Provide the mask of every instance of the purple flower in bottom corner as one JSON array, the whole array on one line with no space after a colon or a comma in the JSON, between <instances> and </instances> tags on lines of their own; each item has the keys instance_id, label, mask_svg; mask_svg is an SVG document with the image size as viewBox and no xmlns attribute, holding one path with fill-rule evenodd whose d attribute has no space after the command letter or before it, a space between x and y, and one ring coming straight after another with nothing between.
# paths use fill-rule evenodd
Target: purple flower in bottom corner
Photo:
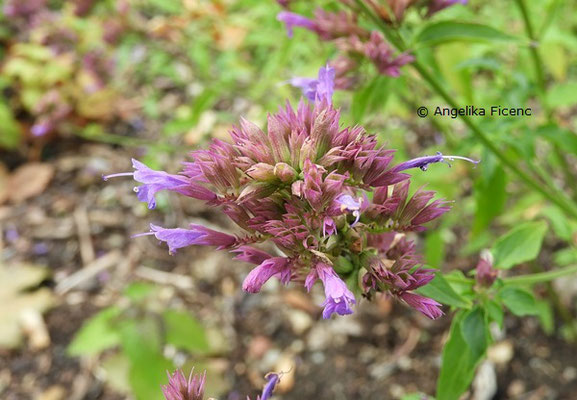
<instances>
[{"instance_id":1,"label":"purple flower in bottom corner","mask_svg":"<svg viewBox=\"0 0 577 400\"><path fill-rule=\"evenodd\" d=\"M353 294L348 288L346 284L336 273L330 265L320 262L313 269L306 279L305 285L309 291L317 278L323 282L326 300L323 304L323 319L329 319L333 313L344 315L352 314L351 305L357 304Z\"/></svg>"},{"instance_id":2,"label":"purple flower in bottom corner","mask_svg":"<svg viewBox=\"0 0 577 400\"><path fill-rule=\"evenodd\" d=\"M400 295L400 297L403 301L416 310L420 312L426 316L431 319L437 319L444 314L440 308L441 304L432 299L412 293L406 292Z\"/></svg>"},{"instance_id":3,"label":"purple flower in bottom corner","mask_svg":"<svg viewBox=\"0 0 577 400\"><path fill-rule=\"evenodd\" d=\"M162 391L166 400L203 400L204 396L204 386L206 378L206 370L202 375L198 374L193 374L194 369L191 372L187 381L181 370L176 370L173 374L167 373L169 379L168 384L162 386Z\"/></svg>"},{"instance_id":4,"label":"purple flower in bottom corner","mask_svg":"<svg viewBox=\"0 0 577 400\"><path fill-rule=\"evenodd\" d=\"M280 375L275 373L270 373L266 375L267 382L260 396L259 397L258 395L256 400L269 400L271 397L273 392L277 385L280 381Z\"/></svg>"}]
</instances>

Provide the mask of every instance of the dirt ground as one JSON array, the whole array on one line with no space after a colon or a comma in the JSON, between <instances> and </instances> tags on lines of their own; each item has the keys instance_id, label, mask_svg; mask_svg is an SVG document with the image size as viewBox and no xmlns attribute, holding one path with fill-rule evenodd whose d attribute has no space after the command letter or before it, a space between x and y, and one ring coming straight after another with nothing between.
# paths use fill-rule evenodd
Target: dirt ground
<instances>
[{"instance_id":1,"label":"dirt ground","mask_svg":"<svg viewBox=\"0 0 577 400\"><path fill-rule=\"evenodd\" d=\"M81 360L66 356L66 348L83 322L100 309L114 303L127 283L138 280L165 284L170 303L183 305L205 325L219 332L219 352L203 362L222 375L223 389L218 398L225 400L244 399L246 394L256 396L268 371L286 371L276 398L287 400L306 399L400 399L403 394L415 392L434 393L442 346L450 324L450 314L436 321L430 321L400 304L385 299L371 304L362 300L353 316L324 321L320 316L321 292L307 294L300 288L268 284L261 294L253 295L242 292L240 285L250 266L232 260L230 255L203 248L188 248L170 257L166 248L150 237L130 238L134 234L147 231L150 221L168 227L184 226L189 222L207 222L224 230L234 230L225 218L193 200L167 195L171 212L150 211L134 197L131 178L102 181L101 174L130 170L130 157L135 155L121 148L83 142L69 142L59 147L45 149L45 162L54 167L54 176L42 193L24 200L0 205L0 261L6 263L29 262L49 269L52 276L40 284L58 292L58 305L44 315L50 339L49 347L33 350L29 344L18 350L0 350L0 399L27 400L91 399L116 400L127 398L108 387L98 366L98 360ZM507 317L504 331L495 332L498 339L489 351L489 359L480 369L472 392L465 399L577 400L577 348L561 339L560 334L546 336L535 319L527 318L521 320ZM26 161L13 155L0 154L3 164L12 171ZM104 259L96 274L83 277L79 272ZM72 286L70 276L82 277ZM168 167L178 168L176 161Z\"/></svg>"}]
</instances>

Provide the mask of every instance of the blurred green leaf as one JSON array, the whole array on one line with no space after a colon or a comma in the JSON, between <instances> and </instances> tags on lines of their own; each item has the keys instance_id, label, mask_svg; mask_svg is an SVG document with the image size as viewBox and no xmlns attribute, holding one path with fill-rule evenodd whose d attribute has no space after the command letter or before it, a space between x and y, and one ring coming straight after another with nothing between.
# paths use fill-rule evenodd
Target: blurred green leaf
<instances>
[{"instance_id":1,"label":"blurred green leaf","mask_svg":"<svg viewBox=\"0 0 577 400\"><path fill-rule=\"evenodd\" d=\"M507 269L524 262L532 260L536 258L540 251L543 239L547 230L547 224L543 221L537 222L529 222L518 226L499 238L493 247L492 252L495 258L494 262L495 268Z\"/></svg>"},{"instance_id":2,"label":"blurred green leaf","mask_svg":"<svg viewBox=\"0 0 577 400\"><path fill-rule=\"evenodd\" d=\"M117 346L120 342L120 336L118 331L114 325L114 321L120 314L121 310L117 307L111 307L101 311L84 323L80 330L76 334L72 342L67 349L68 353L73 356L88 355L95 355L107 349Z\"/></svg>"},{"instance_id":3,"label":"blurred green leaf","mask_svg":"<svg viewBox=\"0 0 577 400\"><path fill-rule=\"evenodd\" d=\"M552 85L549 89L547 93L547 102L550 107L568 107L577 104L577 82L569 82L565 83L561 83Z\"/></svg>"},{"instance_id":4,"label":"blurred green leaf","mask_svg":"<svg viewBox=\"0 0 577 400\"><path fill-rule=\"evenodd\" d=\"M194 353L209 351L209 345L205 333L204 327L188 313L175 310L168 310L163 313L163 317L165 322L166 342L171 344L179 348L188 350Z\"/></svg>"},{"instance_id":5,"label":"blurred green leaf","mask_svg":"<svg viewBox=\"0 0 577 400\"><path fill-rule=\"evenodd\" d=\"M480 307L476 307L465 316L461 324L461 332L464 339L472 353L474 358L478 358L483 356L488 344L488 339L486 321L483 311Z\"/></svg>"},{"instance_id":6,"label":"blurred green leaf","mask_svg":"<svg viewBox=\"0 0 577 400\"><path fill-rule=\"evenodd\" d=\"M376 111L378 109L384 110L390 91L391 79L383 76L377 76L363 88L354 92L351 108L351 114L354 121L363 121L366 114Z\"/></svg>"},{"instance_id":7,"label":"blurred green leaf","mask_svg":"<svg viewBox=\"0 0 577 400\"><path fill-rule=\"evenodd\" d=\"M125 320L121 325L122 350L130 361L129 380L134 393L138 400L158 400L160 392L160 386L167 383L166 371L170 371L173 367L172 363L162 355L162 348L160 340L160 331L158 325L154 320L149 318L142 320Z\"/></svg>"},{"instance_id":8,"label":"blurred green leaf","mask_svg":"<svg viewBox=\"0 0 577 400\"><path fill-rule=\"evenodd\" d=\"M431 282L417 290L417 293L435 300L443 304L458 307L466 308L470 307L470 302L469 302L454 291L450 284L445 279L442 274L438 272L435 277Z\"/></svg>"},{"instance_id":9,"label":"blurred green leaf","mask_svg":"<svg viewBox=\"0 0 577 400\"><path fill-rule=\"evenodd\" d=\"M505 205L506 199L506 175L502 167L501 167L494 162L482 163L481 168L484 171L480 178L475 181L475 190L476 210L473 225L473 234L477 235L486 229L495 217L501 213ZM494 159L494 157L489 158Z\"/></svg>"},{"instance_id":10,"label":"blurred green leaf","mask_svg":"<svg viewBox=\"0 0 577 400\"><path fill-rule=\"evenodd\" d=\"M494 300L488 300L485 305L485 309L490 320L497 323L501 328L503 327L504 313L502 305Z\"/></svg>"},{"instance_id":11,"label":"blurred green leaf","mask_svg":"<svg viewBox=\"0 0 577 400\"><path fill-rule=\"evenodd\" d=\"M437 387L436 400L458 400L462 394L466 391L474 376L474 370L483 357L474 354L463 336L462 322L470 315L470 312L464 311L460 311L455 316L452 323L449 338L443 349L441 369ZM469 325L468 330L474 328L473 323Z\"/></svg>"},{"instance_id":12,"label":"blurred green leaf","mask_svg":"<svg viewBox=\"0 0 577 400\"><path fill-rule=\"evenodd\" d=\"M21 138L21 132L19 124L13 116L11 110L6 104L2 102L2 98L0 98L0 148L14 149L20 144Z\"/></svg>"},{"instance_id":13,"label":"blurred green leaf","mask_svg":"<svg viewBox=\"0 0 577 400\"><path fill-rule=\"evenodd\" d=\"M553 310L550 303L546 301L542 300L536 300L537 315L538 317L544 332L550 336L554 331L555 326Z\"/></svg>"},{"instance_id":14,"label":"blurred green leaf","mask_svg":"<svg viewBox=\"0 0 577 400\"><path fill-rule=\"evenodd\" d=\"M538 312L535 299L532 293L520 288L511 286L506 286L499 291L499 297L507 308L516 316L537 315Z\"/></svg>"},{"instance_id":15,"label":"blurred green leaf","mask_svg":"<svg viewBox=\"0 0 577 400\"><path fill-rule=\"evenodd\" d=\"M416 41L421 44L435 44L453 41L473 41L480 42L509 41L520 40L515 37L510 35L489 26L477 24L452 21L443 21L427 25L417 36Z\"/></svg>"}]
</instances>

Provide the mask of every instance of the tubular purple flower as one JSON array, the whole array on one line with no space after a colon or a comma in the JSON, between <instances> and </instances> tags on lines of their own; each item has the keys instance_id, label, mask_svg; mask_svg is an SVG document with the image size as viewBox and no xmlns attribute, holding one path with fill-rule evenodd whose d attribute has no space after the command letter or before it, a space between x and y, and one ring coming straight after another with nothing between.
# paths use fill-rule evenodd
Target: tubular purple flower
<instances>
[{"instance_id":1,"label":"tubular purple flower","mask_svg":"<svg viewBox=\"0 0 577 400\"><path fill-rule=\"evenodd\" d=\"M244 281L242 286L244 290L250 293L255 293L259 292L262 286L273 276L278 276L282 283L286 284L290 281L291 275L289 260L288 258L280 257L273 257L265 260L248 274Z\"/></svg>"},{"instance_id":2,"label":"tubular purple flower","mask_svg":"<svg viewBox=\"0 0 577 400\"><path fill-rule=\"evenodd\" d=\"M426 171L429 164L441 162L445 163L451 167L451 164L447 161L453 161L456 159L467 161L476 165L481 161L479 160L474 160L466 157L458 156L444 156L441 152L437 152L437 154L433 156L429 156L419 157L405 162L400 164L393 168L396 172L414 168L419 168L424 171Z\"/></svg>"},{"instance_id":3,"label":"tubular purple flower","mask_svg":"<svg viewBox=\"0 0 577 400\"><path fill-rule=\"evenodd\" d=\"M265 252L250 246L241 246L237 248L230 251L238 254L235 259L247 262L258 265L270 258L272 258L272 256Z\"/></svg>"},{"instance_id":4,"label":"tubular purple flower","mask_svg":"<svg viewBox=\"0 0 577 400\"><path fill-rule=\"evenodd\" d=\"M355 217L355 221L351 225L351 227L355 226L359 221L361 214L361 208L363 201L363 199L359 197L356 201L352 196L347 194L343 194L335 199L335 202L339 205L341 212L349 212Z\"/></svg>"},{"instance_id":5,"label":"tubular purple flower","mask_svg":"<svg viewBox=\"0 0 577 400\"><path fill-rule=\"evenodd\" d=\"M305 282L305 286L309 291L318 278L323 282L326 300L322 305L324 307L323 314L323 319L329 319L333 313L344 315L352 314L351 305L357 304L353 294L348 288L345 282L339 277L331 266L320 261L311 271L307 277Z\"/></svg>"},{"instance_id":6,"label":"tubular purple flower","mask_svg":"<svg viewBox=\"0 0 577 400\"><path fill-rule=\"evenodd\" d=\"M400 295L400 298L413 308L426 316L431 319L437 319L444 314L440 308L441 304L432 299L408 292L405 292Z\"/></svg>"},{"instance_id":7,"label":"tubular purple flower","mask_svg":"<svg viewBox=\"0 0 577 400\"><path fill-rule=\"evenodd\" d=\"M136 171L132 172L120 173L103 176L104 181L114 177L127 176L131 176L138 182L144 184L134 189L139 200L147 203L150 210L156 208L156 201L155 196L158 191L165 190L173 191L185 195L199 199L209 201L215 200L217 195L200 185L191 182L190 178L184 176L169 174L163 171L156 171L151 169L136 159L132 159L132 164Z\"/></svg>"},{"instance_id":8,"label":"tubular purple flower","mask_svg":"<svg viewBox=\"0 0 577 400\"><path fill-rule=\"evenodd\" d=\"M206 378L206 370L202 375L198 374L193 374L194 368L190 373L188 380L185 377L181 370L177 370L171 375L167 370L167 373L169 380L167 385L162 385L161 387L165 400L203 400L204 396L204 386Z\"/></svg>"},{"instance_id":9,"label":"tubular purple flower","mask_svg":"<svg viewBox=\"0 0 577 400\"><path fill-rule=\"evenodd\" d=\"M300 88L307 99L312 102L325 100L331 103L335 85L335 69L328 65L325 67L320 67L317 79L311 78L305 78L299 77L291 79L289 83L293 86Z\"/></svg>"},{"instance_id":10,"label":"tubular purple flower","mask_svg":"<svg viewBox=\"0 0 577 400\"><path fill-rule=\"evenodd\" d=\"M281 11L277 16L277 20L282 22L286 25L287 33L288 37L293 37L293 29L296 25L296 27L302 27L311 31L316 31L316 25L314 21L301 15L292 12L286 11Z\"/></svg>"},{"instance_id":11,"label":"tubular purple flower","mask_svg":"<svg viewBox=\"0 0 577 400\"><path fill-rule=\"evenodd\" d=\"M230 247L236 243L236 237L201 226L202 225L191 224L190 229L178 228L168 229L150 224L151 232L135 235L135 237L147 235L154 235L158 240L166 242L169 248L170 254L174 254L177 249L193 245L202 245L217 246L218 250Z\"/></svg>"},{"instance_id":12,"label":"tubular purple flower","mask_svg":"<svg viewBox=\"0 0 577 400\"><path fill-rule=\"evenodd\" d=\"M265 376L265 377L268 381L264 388L263 389L262 394L256 399L259 400L269 400L271 397L273 392L277 385L280 381L280 375L275 373L270 373Z\"/></svg>"}]
</instances>

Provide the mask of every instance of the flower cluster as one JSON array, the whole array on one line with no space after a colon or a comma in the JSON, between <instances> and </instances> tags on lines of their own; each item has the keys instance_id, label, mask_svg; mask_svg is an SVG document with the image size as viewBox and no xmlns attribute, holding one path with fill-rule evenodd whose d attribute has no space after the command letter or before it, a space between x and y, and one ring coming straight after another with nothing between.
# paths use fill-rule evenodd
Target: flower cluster
<instances>
[{"instance_id":1,"label":"flower cluster","mask_svg":"<svg viewBox=\"0 0 577 400\"><path fill-rule=\"evenodd\" d=\"M135 189L139 199L154 209L156 192L166 190L205 201L208 205L218 207L244 231L236 236L193 224L186 228L164 228L152 224L149 234L166 243L171 253L188 245L206 245L236 253L236 259L257 265L244 280L243 290L253 293L258 292L270 278L277 277L282 283L301 282L309 291L319 279L325 288L324 317L328 318L334 313L342 315L351 313L356 300L353 290L368 297L378 292L395 296L433 319L440 315L439 304L410 293L415 289L429 282L433 271L418 268L419 260L410 241L394 239L406 232L417 232L425 229L423 225L450 210L447 201L433 200L434 192L419 189L410 197L409 192L410 176L404 171L452 159L439 154L393 165L393 150L378 146L376 136L367 134L361 126L340 127L340 111L334 108L330 98L334 87L332 67L320 69L318 80L308 84L307 96L315 99L309 103L301 102L295 110L288 104L277 113L269 116L266 131L244 119L231 132L231 143L215 139L207 150L199 150L191 152L192 162L185 162L181 174L175 175L150 169L138 161L132 161L136 172L109 175L104 178L131 174L142 185ZM271 241L282 254L274 256L254 246Z\"/></svg>"},{"instance_id":2,"label":"flower cluster","mask_svg":"<svg viewBox=\"0 0 577 400\"><path fill-rule=\"evenodd\" d=\"M206 370L202 375L194 374L192 370L187 381L181 370L176 370L172 375L168 374L169 379L168 384L162 386L162 391L166 400L204 400L204 388L206 377ZM255 400L269 400L275 388L280 380L280 375L275 373L270 373L266 375L267 382L263 389L261 395L257 396ZM251 399L247 395L247 400Z\"/></svg>"},{"instance_id":3,"label":"flower cluster","mask_svg":"<svg viewBox=\"0 0 577 400\"><path fill-rule=\"evenodd\" d=\"M375 30L367 30L359 25L356 8L354 2L349 0L340 0L349 7L350 11L330 12L319 8L315 10L313 17L309 18L287 10L290 6L290 1L278 1L285 9L278 14L277 19L286 25L288 36L292 37L294 28L299 27L314 32L321 40L334 42L340 54L329 63L336 70L336 88L341 89L348 89L354 87L359 79L358 71L364 59L368 60L374 65L379 74L394 77L399 77L401 67L414 61L414 57L408 53L395 54L393 47L387 42L381 33ZM385 23L396 24L401 22L408 7L424 4L409 0L382 0L366 2ZM430 0L424 3L426 16L430 16L448 7L458 3L465 4L467 0Z\"/></svg>"}]
</instances>

